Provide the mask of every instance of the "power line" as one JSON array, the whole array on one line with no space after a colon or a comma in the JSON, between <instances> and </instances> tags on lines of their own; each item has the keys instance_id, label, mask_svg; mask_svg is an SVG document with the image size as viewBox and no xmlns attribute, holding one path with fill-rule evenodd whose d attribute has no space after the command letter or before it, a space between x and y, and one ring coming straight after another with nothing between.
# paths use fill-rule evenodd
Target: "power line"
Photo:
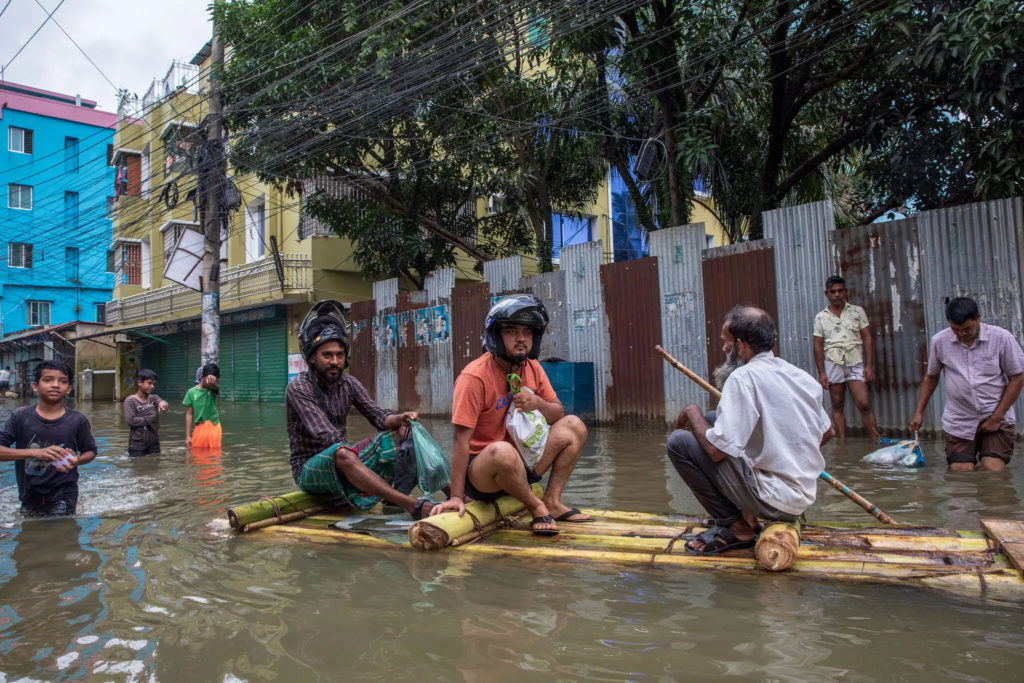
<instances>
[{"instance_id":1,"label":"power line","mask_svg":"<svg viewBox=\"0 0 1024 683\"><path fill-rule=\"evenodd\" d=\"M113 88L116 93L117 87L102 70L85 52L56 19L52 19L54 23L75 46L79 51L109 84ZM36 4L45 12L45 7L41 4L40 0L35 0Z\"/></svg>"},{"instance_id":2,"label":"power line","mask_svg":"<svg viewBox=\"0 0 1024 683\"><path fill-rule=\"evenodd\" d=\"M39 32L50 20L55 12L61 7L65 0L60 0L55 8L50 12L42 23L33 33L29 38L19 49L3 68L0 72L5 71L21 53L35 37Z\"/></svg>"}]
</instances>

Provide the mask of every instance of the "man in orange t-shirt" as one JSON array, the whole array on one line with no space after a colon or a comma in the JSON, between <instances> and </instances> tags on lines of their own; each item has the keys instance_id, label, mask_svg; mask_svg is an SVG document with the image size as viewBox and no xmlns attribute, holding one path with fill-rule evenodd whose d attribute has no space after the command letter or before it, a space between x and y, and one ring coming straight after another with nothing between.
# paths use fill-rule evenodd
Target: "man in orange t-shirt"
<instances>
[{"instance_id":1,"label":"man in orange t-shirt","mask_svg":"<svg viewBox=\"0 0 1024 683\"><path fill-rule=\"evenodd\" d=\"M537 360L548 317L543 303L532 295L518 294L503 298L492 307L486 319L485 353L466 367L455 381L452 419L455 434L451 465L451 499L431 509L431 515L447 510L465 511L464 496L477 500L492 500L506 493L521 501L532 516L531 530L538 535L557 535L557 521L590 522L592 518L562 503L561 496L587 438L587 428L578 417L566 414L541 365ZM550 426L543 454L533 469L529 468L506 432L506 416L512 404L522 411L539 411ZM536 497L530 487L550 469L551 473L543 499ZM507 377L511 372L520 376L524 390L512 394Z\"/></svg>"}]
</instances>

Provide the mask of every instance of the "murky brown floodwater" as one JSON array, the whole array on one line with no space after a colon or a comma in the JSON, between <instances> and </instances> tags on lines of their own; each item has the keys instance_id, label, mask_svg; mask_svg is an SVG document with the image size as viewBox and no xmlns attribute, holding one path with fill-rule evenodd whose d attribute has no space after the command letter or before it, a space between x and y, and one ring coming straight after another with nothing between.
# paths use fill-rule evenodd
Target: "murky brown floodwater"
<instances>
[{"instance_id":1,"label":"murky brown floodwater","mask_svg":"<svg viewBox=\"0 0 1024 683\"><path fill-rule=\"evenodd\" d=\"M281 406L224 404L225 448L221 458L204 460L188 455L181 444L183 412L175 406L163 419L163 456L130 460L125 453L128 432L117 405L85 405L100 446L100 458L82 470L79 514L74 520L20 520L12 463L0 464L0 683L15 680L305 681L320 680L510 681L517 680L691 680L726 674L744 678L812 681L901 679L1020 680L1024 669L1024 607L908 587L838 583L783 575L731 576L702 571L588 566L404 551L391 552L283 539L269 534L236 538L222 530L225 507L293 489L287 461L287 440ZM1000 474L947 474L938 444L927 444L928 468L911 472L866 465L858 461L872 446L855 440L844 449L827 449L828 469L901 521L977 529L977 515L1022 519L1024 457ZM596 427L565 498L571 504L612 509L696 512L700 510L663 456L665 432ZM871 518L823 483L811 518L856 521ZM444 420L425 421L443 445L452 435ZM8 400L0 409L1 420L16 403Z\"/></svg>"}]
</instances>

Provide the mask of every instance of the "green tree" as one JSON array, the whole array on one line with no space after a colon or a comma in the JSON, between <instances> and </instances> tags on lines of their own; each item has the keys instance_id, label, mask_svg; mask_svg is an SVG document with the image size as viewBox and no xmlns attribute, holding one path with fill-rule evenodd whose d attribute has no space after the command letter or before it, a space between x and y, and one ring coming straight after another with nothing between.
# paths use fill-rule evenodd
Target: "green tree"
<instances>
[{"instance_id":1,"label":"green tree","mask_svg":"<svg viewBox=\"0 0 1024 683\"><path fill-rule=\"evenodd\" d=\"M551 206L576 211L595 195L601 168L586 138L573 132L574 88L543 69L541 46L531 41L529 17L498 2L364 3L341 0L320 0L298 4L283 0L257 0L251 3L227 3L216 6L218 25L232 48L223 79L232 138L232 160L239 168L255 170L264 180L331 178L345 189L311 195L306 210L355 243L355 260L369 277L404 274L420 285L427 271L454 263L457 248L479 261L533 251L550 267ZM476 217L475 200L490 196L501 197L501 211Z\"/></svg>"}]
</instances>

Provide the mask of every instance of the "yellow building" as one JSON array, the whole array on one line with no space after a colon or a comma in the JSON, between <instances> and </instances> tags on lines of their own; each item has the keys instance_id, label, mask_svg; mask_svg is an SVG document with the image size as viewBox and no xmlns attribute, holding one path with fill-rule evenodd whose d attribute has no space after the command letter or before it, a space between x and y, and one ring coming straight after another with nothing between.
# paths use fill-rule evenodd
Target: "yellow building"
<instances>
[{"instance_id":1,"label":"yellow building","mask_svg":"<svg viewBox=\"0 0 1024 683\"><path fill-rule=\"evenodd\" d=\"M201 293L164 277L166 263L186 230L202 234L202 215L194 198L197 182L195 166L204 137L202 126L209 111L208 90L209 43L189 63L174 62L163 79L155 79L143 98L125 97L120 105L111 161L117 168L113 217L115 289L105 314L118 346L117 381L118 399L134 392L134 373L143 366L157 371L161 396L179 400L191 385L200 362ZM362 276L352 258L351 242L332 234L313 219L302 217L301 198L262 182L245 169L228 168L239 205L222 234L220 281L221 338L220 342L221 396L226 399L282 401L289 375L304 368L298 353L297 331L310 303L327 297L349 303L372 298L372 282ZM594 202L576 214L555 214L555 257L562 246L596 240L605 244L605 262L643 255L642 236L627 250L613 220L614 177L610 171ZM724 235L710 212L695 203L693 222L706 222L709 246L724 244ZM456 265L457 281L479 280L474 261L462 255ZM477 203L478 215L499 209L496 198L481 198ZM523 273L537 273L536 259L523 256ZM309 183L306 192L313 189L330 183Z\"/></svg>"}]
</instances>

